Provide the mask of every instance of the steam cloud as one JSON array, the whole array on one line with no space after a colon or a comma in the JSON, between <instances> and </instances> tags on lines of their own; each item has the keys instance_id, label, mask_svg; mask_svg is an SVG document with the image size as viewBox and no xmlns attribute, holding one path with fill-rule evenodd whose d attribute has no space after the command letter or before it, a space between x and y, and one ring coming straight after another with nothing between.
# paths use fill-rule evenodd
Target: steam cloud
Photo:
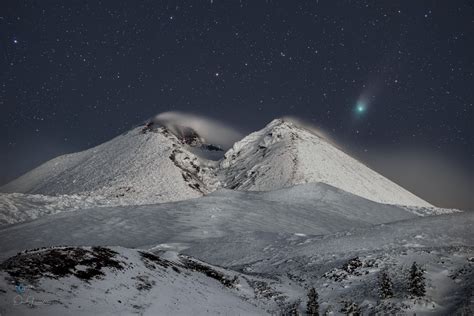
<instances>
[{"instance_id":1,"label":"steam cloud","mask_svg":"<svg viewBox=\"0 0 474 316\"><path fill-rule=\"evenodd\" d=\"M227 149L231 147L235 142L241 139L243 135L235 129L229 126L212 119L188 113L178 112L163 112L154 117L153 122L172 129L180 126L190 127L196 131L200 136L204 137L206 141L212 144L221 146L222 148Z\"/></svg>"}]
</instances>

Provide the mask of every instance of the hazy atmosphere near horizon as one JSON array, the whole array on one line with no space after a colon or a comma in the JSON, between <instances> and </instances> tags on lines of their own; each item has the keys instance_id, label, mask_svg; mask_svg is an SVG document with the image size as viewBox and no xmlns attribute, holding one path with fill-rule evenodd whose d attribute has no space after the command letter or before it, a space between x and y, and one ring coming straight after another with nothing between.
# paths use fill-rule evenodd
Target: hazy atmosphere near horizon
<instances>
[{"instance_id":1,"label":"hazy atmosphere near horizon","mask_svg":"<svg viewBox=\"0 0 474 316\"><path fill-rule=\"evenodd\" d=\"M179 117L199 116L232 128L242 136L262 128L274 118L293 117L318 128L341 148L383 175L436 206L474 210L474 58L474 10L472 1L133 1L40 1L4 0L0 3L0 120L0 186L57 155L83 150L102 143L163 112L178 112Z\"/></svg>"}]
</instances>

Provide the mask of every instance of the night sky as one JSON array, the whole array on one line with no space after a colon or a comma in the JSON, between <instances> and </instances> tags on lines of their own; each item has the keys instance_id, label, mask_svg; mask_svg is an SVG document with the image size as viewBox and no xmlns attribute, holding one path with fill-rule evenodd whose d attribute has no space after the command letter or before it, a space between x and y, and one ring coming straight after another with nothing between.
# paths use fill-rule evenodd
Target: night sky
<instances>
[{"instance_id":1,"label":"night sky","mask_svg":"<svg viewBox=\"0 0 474 316\"><path fill-rule=\"evenodd\" d=\"M223 121L246 133L261 128L273 118L289 115L304 119L324 130L344 148L376 170L437 205L474 209L474 122L473 117L474 83L474 10L472 1L222 1L38 1L2 0L0 4L0 105L1 113L0 148L0 185L39 164L60 154L81 150L104 142L164 110L190 112Z\"/></svg>"}]
</instances>

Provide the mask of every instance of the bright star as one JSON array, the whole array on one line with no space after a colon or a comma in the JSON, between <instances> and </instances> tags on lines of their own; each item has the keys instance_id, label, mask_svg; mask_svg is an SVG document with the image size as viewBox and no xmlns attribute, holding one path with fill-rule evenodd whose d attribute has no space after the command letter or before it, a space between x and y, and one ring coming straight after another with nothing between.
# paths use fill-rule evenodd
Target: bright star
<instances>
[{"instance_id":1,"label":"bright star","mask_svg":"<svg viewBox=\"0 0 474 316\"><path fill-rule=\"evenodd\" d=\"M18 42L17 38L16 40L15 38L13 41L14 44L17 44Z\"/></svg>"}]
</instances>

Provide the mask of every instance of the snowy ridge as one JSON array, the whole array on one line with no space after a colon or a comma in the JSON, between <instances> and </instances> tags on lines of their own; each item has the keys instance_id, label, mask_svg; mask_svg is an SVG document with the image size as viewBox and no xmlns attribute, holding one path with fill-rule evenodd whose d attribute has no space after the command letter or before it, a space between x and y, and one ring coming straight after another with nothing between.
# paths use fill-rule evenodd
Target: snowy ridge
<instances>
[{"instance_id":1,"label":"snowy ridge","mask_svg":"<svg viewBox=\"0 0 474 316\"><path fill-rule=\"evenodd\" d=\"M66 195L52 196L31 194L15 193L0 193L0 225L12 224L38 218L44 216L59 213L65 211L71 211L93 207L106 206L113 206L113 202L103 198L94 197L86 197L79 195Z\"/></svg>"},{"instance_id":2,"label":"snowy ridge","mask_svg":"<svg viewBox=\"0 0 474 316\"><path fill-rule=\"evenodd\" d=\"M225 158L221 162L221 175L224 186L232 189L257 191L272 190L297 184L313 182L322 182L371 200L383 203L431 207L430 204L377 173L332 145L325 139L282 119L276 119L261 130L253 133L238 142L225 154Z\"/></svg>"},{"instance_id":3,"label":"snowy ridge","mask_svg":"<svg viewBox=\"0 0 474 316\"><path fill-rule=\"evenodd\" d=\"M412 213L419 216L424 216L441 215L454 213L463 212L462 210L457 209L453 209L434 207L428 207L408 206L402 206L403 208Z\"/></svg>"}]
</instances>

